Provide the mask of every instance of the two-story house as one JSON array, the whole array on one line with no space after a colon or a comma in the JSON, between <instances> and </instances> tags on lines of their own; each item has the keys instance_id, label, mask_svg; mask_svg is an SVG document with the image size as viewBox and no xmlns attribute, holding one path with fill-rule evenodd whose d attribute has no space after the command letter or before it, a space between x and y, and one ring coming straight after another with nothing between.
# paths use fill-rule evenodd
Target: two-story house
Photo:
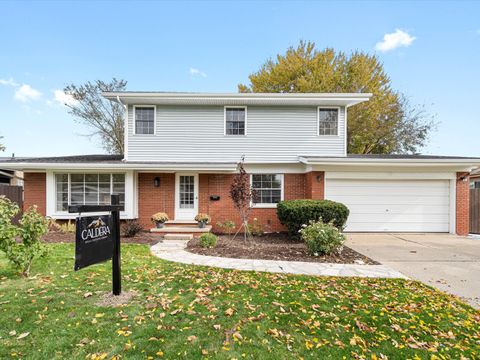
<instances>
[{"instance_id":1,"label":"two-story house","mask_svg":"<svg viewBox=\"0 0 480 360\"><path fill-rule=\"evenodd\" d=\"M239 224L238 216L229 197L229 190L238 161L244 156L246 169L251 175L251 184L259 196L251 214L268 232L284 230L276 215L276 204L283 199L329 199L345 203L351 209L346 231L429 232L468 233L468 208L469 172L480 165L480 159L456 157L404 155L347 155L347 115L349 107L368 100L372 94L347 93L277 94L247 93L217 94L143 92L104 93L107 99L121 103L126 107L125 155L101 155L36 158L3 161L2 167L24 171L24 202L26 207L36 204L42 213L57 219L69 219L75 216L67 212L68 205L109 203L110 193L121 193L124 209L121 215L124 219L137 218L146 229L151 227L150 216L164 210L175 223L191 222L198 212L209 213L214 229L217 223L232 219Z\"/></svg>"}]
</instances>

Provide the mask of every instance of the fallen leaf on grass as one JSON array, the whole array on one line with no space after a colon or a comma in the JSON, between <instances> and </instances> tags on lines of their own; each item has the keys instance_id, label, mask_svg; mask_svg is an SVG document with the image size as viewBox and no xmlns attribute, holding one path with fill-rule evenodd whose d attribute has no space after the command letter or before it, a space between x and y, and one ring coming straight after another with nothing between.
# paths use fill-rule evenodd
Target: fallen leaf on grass
<instances>
[{"instance_id":1,"label":"fallen leaf on grass","mask_svg":"<svg viewBox=\"0 0 480 360\"><path fill-rule=\"evenodd\" d=\"M197 338L197 336L193 335L189 336L188 336L187 340L190 342L192 342L196 340Z\"/></svg>"},{"instance_id":2,"label":"fallen leaf on grass","mask_svg":"<svg viewBox=\"0 0 480 360\"><path fill-rule=\"evenodd\" d=\"M16 338L18 339L22 339L26 337L31 333L28 332L26 332L21 334Z\"/></svg>"},{"instance_id":3,"label":"fallen leaf on grass","mask_svg":"<svg viewBox=\"0 0 480 360\"><path fill-rule=\"evenodd\" d=\"M232 316L234 313L234 309L230 308L229 308L225 311L225 315L230 316Z\"/></svg>"}]
</instances>

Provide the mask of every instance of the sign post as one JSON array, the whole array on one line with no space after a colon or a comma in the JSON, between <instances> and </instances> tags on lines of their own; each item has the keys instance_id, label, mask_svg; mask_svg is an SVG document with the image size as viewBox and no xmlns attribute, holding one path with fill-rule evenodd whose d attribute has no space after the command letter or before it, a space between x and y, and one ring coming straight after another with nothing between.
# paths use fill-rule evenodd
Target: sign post
<instances>
[{"instance_id":1,"label":"sign post","mask_svg":"<svg viewBox=\"0 0 480 360\"><path fill-rule=\"evenodd\" d=\"M121 295L121 276L120 253L120 212L121 208L119 195L111 195L111 205L87 205L69 206L69 213L80 213L76 220L76 232L75 263L74 270L76 271L82 268L112 259L112 289L113 295ZM111 215L81 216L82 213L91 213L93 212L110 212Z\"/></svg>"},{"instance_id":2,"label":"sign post","mask_svg":"<svg viewBox=\"0 0 480 360\"><path fill-rule=\"evenodd\" d=\"M120 219L119 210L118 208L112 211L113 233L113 243L112 266L112 291L114 295L121 295L121 275L120 252ZM119 206L119 195L111 195L111 204L114 205Z\"/></svg>"}]
</instances>

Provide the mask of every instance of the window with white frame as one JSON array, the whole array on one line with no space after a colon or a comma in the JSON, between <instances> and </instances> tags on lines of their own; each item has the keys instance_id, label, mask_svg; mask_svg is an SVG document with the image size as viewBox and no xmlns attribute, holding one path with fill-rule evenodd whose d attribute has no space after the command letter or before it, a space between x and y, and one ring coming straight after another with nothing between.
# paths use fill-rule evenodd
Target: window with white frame
<instances>
[{"instance_id":1,"label":"window with white frame","mask_svg":"<svg viewBox=\"0 0 480 360\"><path fill-rule=\"evenodd\" d=\"M319 123L318 125L319 135L338 135L338 120L339 112L338 108L318 108L318 119Z\"/></svg>"},{"instance_id":2,"label":"window with white frame","mask_svg":"<svg viewBox=\"0 0 480 360\"><path fill-rule=\"evenodd\" d=\"M253 205L275 205L282 200L283 194L283 174L251 174L251 179L252 189L254 190L254 194Z\"/></svg>"},{"instance_id":3,"label":"window with white frame","mask_svg":"<svg viewBox=\"0 0 480 360\"><path fill-rule=\"evenodd\" d=\"M120 194L120 204L124 211L125 201L125 174L95 173L62 173L60 174L55 174L56 198L56 212L66 212L69 205L106 205L110 204L111 194Z\"/></svg>"},{"instance_id":4,"label":"window with white frame","mask_svg":"<svg viewBox=\"0 0 480 360\"><path fill-rule=\"evenodd\" d=\"M155 107L151 106L134 106L135 122L135 134L154 134L155 118Z\"/></svg>"},{"instance_id":5,"label":"window with white frame","mask_svg":"<svg viewBox=\"0 0 480 360\"><path fill-rule=\"evenodd\" d=\"M246 135L246 107L225 107L225 135Z\"/></svg>"}]
</instances>

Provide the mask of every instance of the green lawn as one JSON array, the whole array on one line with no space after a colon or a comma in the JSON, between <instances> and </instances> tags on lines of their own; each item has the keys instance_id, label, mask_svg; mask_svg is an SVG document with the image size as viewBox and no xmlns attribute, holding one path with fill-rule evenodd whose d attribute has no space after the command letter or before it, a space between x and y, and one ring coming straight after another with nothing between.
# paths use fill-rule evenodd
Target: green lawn
<instances>
[{"instance_id":1,"label":"green lawn","mask_svg":"<svg viewBox=\"0 0 480 360\"><path fill-rule=\"evenodd\" d=\"M478 358L480 354L480 313L449 296L414 281L352 278L326 278L232 271L170 263L151 256L147 245L123 245L123 285L125 290L135 290L139 293L129 305L115 308L96 306L101 293L110 290L110 263L93 266L73 273L73 245L68 244L49 245L50 254L34 264L31 278L23 279L16 276L0 254L0 358L64 359L159 358L281 359L294 358L316 359L331 358L354 358L381 359L382 355L392 359L419 358ZM19 339L24 332L30 334Z\"/></svg>"}]
</instances>

